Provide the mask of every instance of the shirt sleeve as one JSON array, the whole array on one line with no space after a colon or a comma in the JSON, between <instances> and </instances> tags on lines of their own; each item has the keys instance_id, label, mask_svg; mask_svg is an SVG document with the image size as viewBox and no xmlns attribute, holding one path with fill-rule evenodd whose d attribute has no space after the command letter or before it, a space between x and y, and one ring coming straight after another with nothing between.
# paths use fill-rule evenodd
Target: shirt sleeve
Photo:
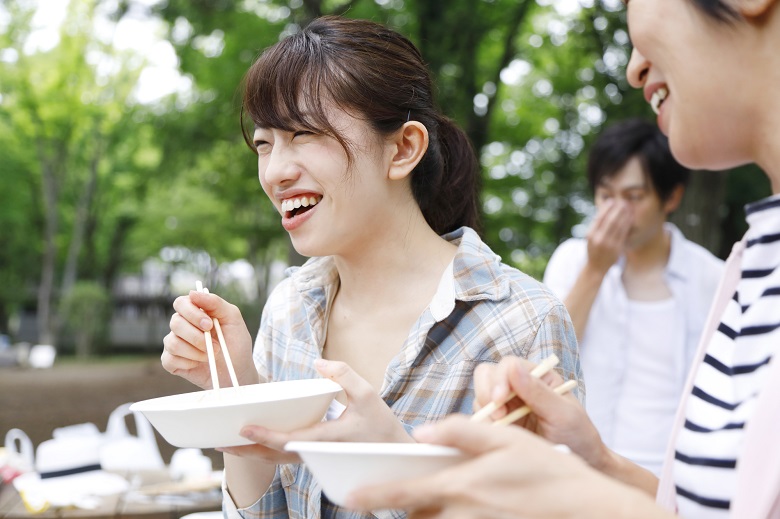
<instances>
[{"instance_id":1,"label":"shirt sleeve","mask_svg":"<svg viewBox=\"0 0 780 519\"><path fill-rule=\"evenodd\" d=\"M266 304L262 312L260 325L253 349L253 360L261 381L270 381L273 379L271 362L273 341L272 334L272 328L270 325L271 318L269 314L270 305Z\"/></svg>"},{"instance_id":2,"label":"shirt sleeve","mask_svg":"<svg viewBox=\"0 0 780 519\"><path fill-rule=\"evenodd\" d=\"M289 515L285 491L281 483L281 478L279 466L277 466L273 481L263 496L247 508L237 508L228 492L223 477L223 514L226 519L249 519L270 518L287 519ZM274 381L273 353L274 329L273 324L275 303L278 299L279 294L276 290L271 295L263 309L259 329L253 350L253 360L261 381Z\"/></svg>"},{"instance_id":3,"label":"shirt sleeve","mask_svg":"<svg viewBox=\"0 0 780 519\"><path fill-rule=\"evenodd\" d=\"M585 400L585 386L583 380L575 331L568 312L563 304L559 302L552 305L540 323L537 329L527 357L531 361L537 363L553 354L559 358L560 362L555 369L566 381L571 380L577 380L577 388L574 394L584 406Z\"/></svg>"},{"instance_id":4,"label":"shirt sleeve","mask_svg":"<svg viewBox=\"0 0 780 519\"><path fill-rule=\"evenodd\" d=\"M554 252L549 261L544 273L543 282L559 299L564 300L569 294L576 281L577 277L582 269L587 255L586 243L582 240L574 239L570 239L560 245Z\"/></svg>"},{"instance_id":5,"label":"shirt sleeve","mask_svg":"<svg viewBox=\"0 0 780 519\"><path fill-rule=\"evenodd\" d=\"M254 519L265 518L288 519L288 512L286 496L280 480L279 468L277 467L276 474L272 483L264 495L257 501L249 507L238 509L228 493L224 476L222 485L223 495L223 516L227 519Z\"/></svg>"}]
</instances>

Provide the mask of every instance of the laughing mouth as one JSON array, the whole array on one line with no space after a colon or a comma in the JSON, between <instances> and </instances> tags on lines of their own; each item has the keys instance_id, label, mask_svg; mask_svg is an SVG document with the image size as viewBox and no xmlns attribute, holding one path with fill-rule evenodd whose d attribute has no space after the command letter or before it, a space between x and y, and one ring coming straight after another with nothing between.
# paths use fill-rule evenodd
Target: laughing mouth
<instances>
[{"instance_id":1,"label":"laughing mouth","mask_svg":"<svg viewBox=\"0 0 780 519\"><path fill-rule=\"evenodd\" d=\"M321 201L321 197L308 195L306 196L296 197L283 200L281 204L282 213L285 218L292 218L309 210Z\"/></svg>"},{"instance_id":2,"label":"laughing mouth","mask_svg":"<svg viewBox=\"0 0 780 519\"><path fill-rule=\"evenodd\" d=\"M656 115L658 115L660 111L661 106L669 95L668 88L662 87L655 91L652 95L650 100L650 104L652 108Z\"/></svg>"}]
</instances>

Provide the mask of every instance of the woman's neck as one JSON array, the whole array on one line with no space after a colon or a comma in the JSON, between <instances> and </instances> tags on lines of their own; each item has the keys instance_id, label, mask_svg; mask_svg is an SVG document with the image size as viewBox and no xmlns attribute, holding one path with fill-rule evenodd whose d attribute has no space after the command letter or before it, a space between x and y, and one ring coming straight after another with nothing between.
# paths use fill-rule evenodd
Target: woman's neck
<instances>
[{"instance_id":1,"label":"woman's neck","mask_svg":"<svg viewBox=\"0 0 780 519\"><path fill-rule=\"evenodd\" d=\"M351 306L369 308L379 305L386 306L389 302L403 304L408 297L431 297L445 268L454 257L457 247L442 239L422 220L412 219L404 229L398 228L379 234L358 253L347 256L336 256L335 261L340 280L339 298Z\"/></svg>"},{"instance_id":2,"label":"woman's neck","mask_svg":"<svg viewBox=\"0 0 780 519\"><path fill-rule=\"evenodd\" d=\"M780 194L780 100L777 95L780 85L780 55L776 52L780 45L780 6L775 5L762 22L758 39L752 50L752 59L757 62L756 69L761 73L752 72L763 80L761 81L754 79L749 83L756 83L756 88L750 91L754 96L756 109L753 115L756 134L753 160L765 173L769 177L773 194Z\"/></svg>"}]
</instances>

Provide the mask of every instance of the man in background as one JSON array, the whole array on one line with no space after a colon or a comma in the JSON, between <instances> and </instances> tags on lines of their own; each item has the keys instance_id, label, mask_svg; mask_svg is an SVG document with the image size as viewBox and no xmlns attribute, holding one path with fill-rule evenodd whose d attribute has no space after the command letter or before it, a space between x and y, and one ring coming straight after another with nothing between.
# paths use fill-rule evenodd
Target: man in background
<instances>
[{"instance_id":1,"label":"man in background","mask_svg":"<svg viewBox=\"0 0 780 519\"><path fill-rule=\"evenodd\" d=\"M544 275L544 282L563 300L571 316L580 345L581 362L587 390L586 409L608 447L659 475L680 395L722 271L722 262L703 248L687 240L677 228L666 220L681 202L690 172L672 158L667 140L655 124L637 118L611 125L598 138L589 152L588 177L597 212L585 239L570 239L560 245L551 258Z\"/></svg>"}]
</instances>

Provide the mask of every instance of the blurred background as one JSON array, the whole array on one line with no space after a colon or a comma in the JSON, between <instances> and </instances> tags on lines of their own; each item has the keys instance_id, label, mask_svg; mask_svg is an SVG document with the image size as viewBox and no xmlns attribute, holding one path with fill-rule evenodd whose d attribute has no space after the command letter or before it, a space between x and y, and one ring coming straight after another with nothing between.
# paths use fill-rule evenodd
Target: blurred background
<instances>
[{"instance_id":1,"label":"blurred background","mask_svg":"<svg viewBox=\"0 0 780 519\"><path fill-rule=\"evenodd\" d=\"M583 172L589 143L606 123L630 116L654 117L641 93L628 87L624 75L631 49L622 0L208 0L0 0L0 364L22 367L35 344L52 346L58 361L86 363L88 359L144 358L155 371L175 297L193 288L196 279L240 307L252 331L256 331L265 298L287 265L300 263L257 179L255 157L241 139L238 88L245 70L262 49L322 14L340 14L384 22L408 36L419 46L437 81L440 106L467 131L482 159L484 230L487 243L508 262L539 278L554 247L570 235L583 236L593 209ZM758 171L695 172L683 207L673 217L687 236L723 258L744 230L743 204L769 194L768 182ZM7 405L0 419L0 432L19 424L20 408ZM0 368L4 392L23 384ZM126 390L105 409L128 398L144 397ZM164 390L146 381L149 397Z\"/></svg>"}]
</instances>

